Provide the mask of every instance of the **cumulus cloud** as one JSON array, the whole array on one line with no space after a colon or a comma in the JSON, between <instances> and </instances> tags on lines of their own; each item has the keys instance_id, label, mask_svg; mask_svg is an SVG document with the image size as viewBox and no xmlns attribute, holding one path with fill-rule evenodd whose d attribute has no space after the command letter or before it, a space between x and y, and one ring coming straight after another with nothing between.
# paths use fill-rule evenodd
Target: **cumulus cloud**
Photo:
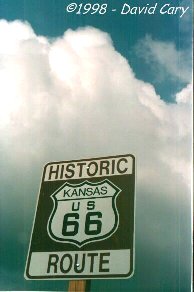
<instances>
[{"instance_id":1,"label":"cumulus cloud","mask_svg":"<svg viewBox=\"0 0 194 292\"><path fill-rule=\"evenodd\" d=\"M147 35L142 39L140 39L137 43L135 47L136 52L138 56L144 59L144 60L151 68L155 72L157 77L157 81L161 80L163 81L166 77L170 78L175 81L178 80L182 82L187 83L191 81L191 55L189 50L178 50L173 42L162 41L153 39L151 35Z\"/></svg>"},{"instance_id":2,"label":"cumulus cloud","mask_svg":"<svg viewBox=\"0 0 194 292\"><path fill-rule=\"evenodd\" d=\"M9 197L22 196L26 198L26 191L29 197L25 202L29 205L30 192L28 187L23 186L39 180L39 176L44 162L129 153L135 154L137 161L137 225L141 220L148 205L149 209L145 219L144 232L139 236L144 239L143 244L152 241L152 245L156 243L165 224L174 226L172 221L166 222L167 215L162 221L155 213L155 208L159 211L161 207L170 214L174 208L178 208L177 204L185 204L190 201L191 133L191 107L190 84L177 94L176 103L167 103L157 95L153 86L136 78L127 60L116 51L108 34L92 27L82 28L75 30L67 30L62 37L51 41L44 37L37 36L28 24L17 21L12 22L0 21L0 81L1 85L0 108L0 125L1 135L0 139L2 173L1 178L3 186L10 188L10 183L15 181L14 191L9 192ZM175 47L171 44L166 45L155 41L147 37L144 44L148 48L147 52L159 63L164 66L169 73L188 81L190 77L185 67L181 72L177 66L177 57L185 59L183 54L177 55ZM170 236L175 239L179 231L174 230ZM153 236L152 230L155 226L159 226ZM165 66L170 57L173 62ZM169 210L164 202L168 202ZM144 236L146 232L151 236ZM163 64L162 57L166 60Z\"/></svg>"},{"instance_id":3,"label":"cumulus cloud","mask_svg":"<svg viewBox=\"0 0 194 292\"><path fill-rule=\"evenodd\" d=\"M191 104L192 88L192 84L189 84L179 92L177 93L176 97L176 101L179 103Z\"/></svg>"},{"instance_id":4,"label":"cumulus cloud","mask_svg":"<svg viewBox=\"0 0 194 292\"><path fill-rule=\"evenodd\" d=\"M1 53L0 57L1 63L0 71L1 85L1 118L0 122L1 128L8 140L17 141L14 145L14 149L34 155L42 155L45 151L48 158L53 159L53 148L56 148L57 155L68 153L79 145L80 154L76 152L76 156L97 151L114 152L130 151L136 154L142 166L146 165L145 161L154 159L156 168L171 156L173 161L177 161L177 167L171 167L168 171L177 172L185 178L185 168L178 167L180 161L184 161L184 165L189 164L188 150L190 139L190 102L189 85L179 93L177 93L177 102L173 104L168 104L161 100L152 85L136 79L132 70L127 62L114 48L109 35L96 29L88 27L74 31L68 29L63 36L51 42L45 38L37 36L29 25L17 21L10 23L2 20L0 24ZM147 42L151 43L155 47L153 39L147 38ZM5 135L1 135L2 143L4 143ZM36 141L32 150L31 145ZM25 149L21 149L22 142ZM160 156L164 156L161 161Z\"/></svg>"}]
</instances>

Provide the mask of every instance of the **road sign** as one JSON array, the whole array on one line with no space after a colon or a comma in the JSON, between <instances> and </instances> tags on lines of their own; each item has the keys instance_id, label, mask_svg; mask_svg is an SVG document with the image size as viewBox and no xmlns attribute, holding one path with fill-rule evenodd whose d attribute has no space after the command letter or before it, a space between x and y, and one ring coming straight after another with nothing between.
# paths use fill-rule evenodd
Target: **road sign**
<instances>
[{"instance_id":1,"label":"road sign","mask_svg":"<svg viewBox=\"0 0 194 292\"><path fill-rule=\"evenodd\" d=\"M70 161L54 162L48 164L44 168L30 244L26 266L25 277L28 279L74 279L117 278L124 278L132 276L134 269L134 205L135 183L135 159L133 155L126 155Z\"/></svg>"}]
</instances>

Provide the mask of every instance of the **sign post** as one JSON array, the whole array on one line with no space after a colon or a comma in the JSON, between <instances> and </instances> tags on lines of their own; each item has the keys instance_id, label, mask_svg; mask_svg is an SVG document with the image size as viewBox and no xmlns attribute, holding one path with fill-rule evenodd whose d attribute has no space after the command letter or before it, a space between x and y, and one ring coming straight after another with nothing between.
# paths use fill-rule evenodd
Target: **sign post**
<instances>
[{"instance_id":1,"label":"sign post","mask_svg":"<svg viewBox=\"0 0 194 292\"><path fill-rule=\"evenodd\" d=\"M112 278L127 278L133 275L134 267L134 227L135 159L132 154L115 156L71 161L52 162L47 164L44 168L40 190L33 227L25 272L25 278L34 280L43 279L72 279L77 280ZM76 282L70 284L69 289L74 289L71 285L81 285L85 288L86 282Z\"/></svg>"},{"instance_id":2,"label":"sign post","mask_svg":"<svg viewBox=\"0 0 194 292\"><path fill-rule=\"evenodd\" d=\"M69 283L69 287L68 292L86 292L86 280L70 280Z\"/></svg>"}]
</instances>

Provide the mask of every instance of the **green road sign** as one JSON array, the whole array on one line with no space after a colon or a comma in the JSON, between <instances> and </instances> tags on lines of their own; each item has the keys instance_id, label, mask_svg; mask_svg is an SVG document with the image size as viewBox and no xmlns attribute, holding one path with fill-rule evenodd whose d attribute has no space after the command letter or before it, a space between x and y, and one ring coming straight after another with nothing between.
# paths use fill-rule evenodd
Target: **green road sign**
<instances>
[{"instance_id":1,"label":"green road sign","mask_svg":"<svg viewBox=\"0 0 194 292\"><path fill-rule=\"evenodd\" d=\"M72 161L53 162L47 164L44 168L30 244L26 266L25 277L28 279L69 279L124 278L132 276L134 269L134 223L135 179L135 160L134 155L127 155L88 159Z\"/></svg>"}]
</instances>

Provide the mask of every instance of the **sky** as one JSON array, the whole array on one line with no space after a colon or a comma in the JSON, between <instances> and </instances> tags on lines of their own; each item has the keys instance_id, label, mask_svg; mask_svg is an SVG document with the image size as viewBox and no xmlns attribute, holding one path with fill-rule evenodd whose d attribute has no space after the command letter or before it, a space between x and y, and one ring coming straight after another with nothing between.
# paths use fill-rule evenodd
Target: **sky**
<instances>
[{"instance_id":1,"label":"sky","mask_svg":"<svg viewBox=\"0 0 194 292\"><path fill-rule=\"evenodd\" d=\"M190 291L191 257L191 127L192 110L191 95L192 91L191 78L191 1L168 1L175 6L179 5L190 6L188 12L181 18L177 15L123 15L108 13L104 15L77 15L64 12L69 1L39 0L0 0L0 132L0 183L0 291L64 291L69 283L61 281L26 281L23 276L37 197L43 166L50 161L60 161L132 153L137 159L135 238L135 275L129 280L92 280L91 285L92 291ZM155 1L134 1L126 2L135 5L155 5ZM119 8L123 1L110 1L106 2ZM162 0L158 5L168 3Z\"/></svg>"}]
</instances>

